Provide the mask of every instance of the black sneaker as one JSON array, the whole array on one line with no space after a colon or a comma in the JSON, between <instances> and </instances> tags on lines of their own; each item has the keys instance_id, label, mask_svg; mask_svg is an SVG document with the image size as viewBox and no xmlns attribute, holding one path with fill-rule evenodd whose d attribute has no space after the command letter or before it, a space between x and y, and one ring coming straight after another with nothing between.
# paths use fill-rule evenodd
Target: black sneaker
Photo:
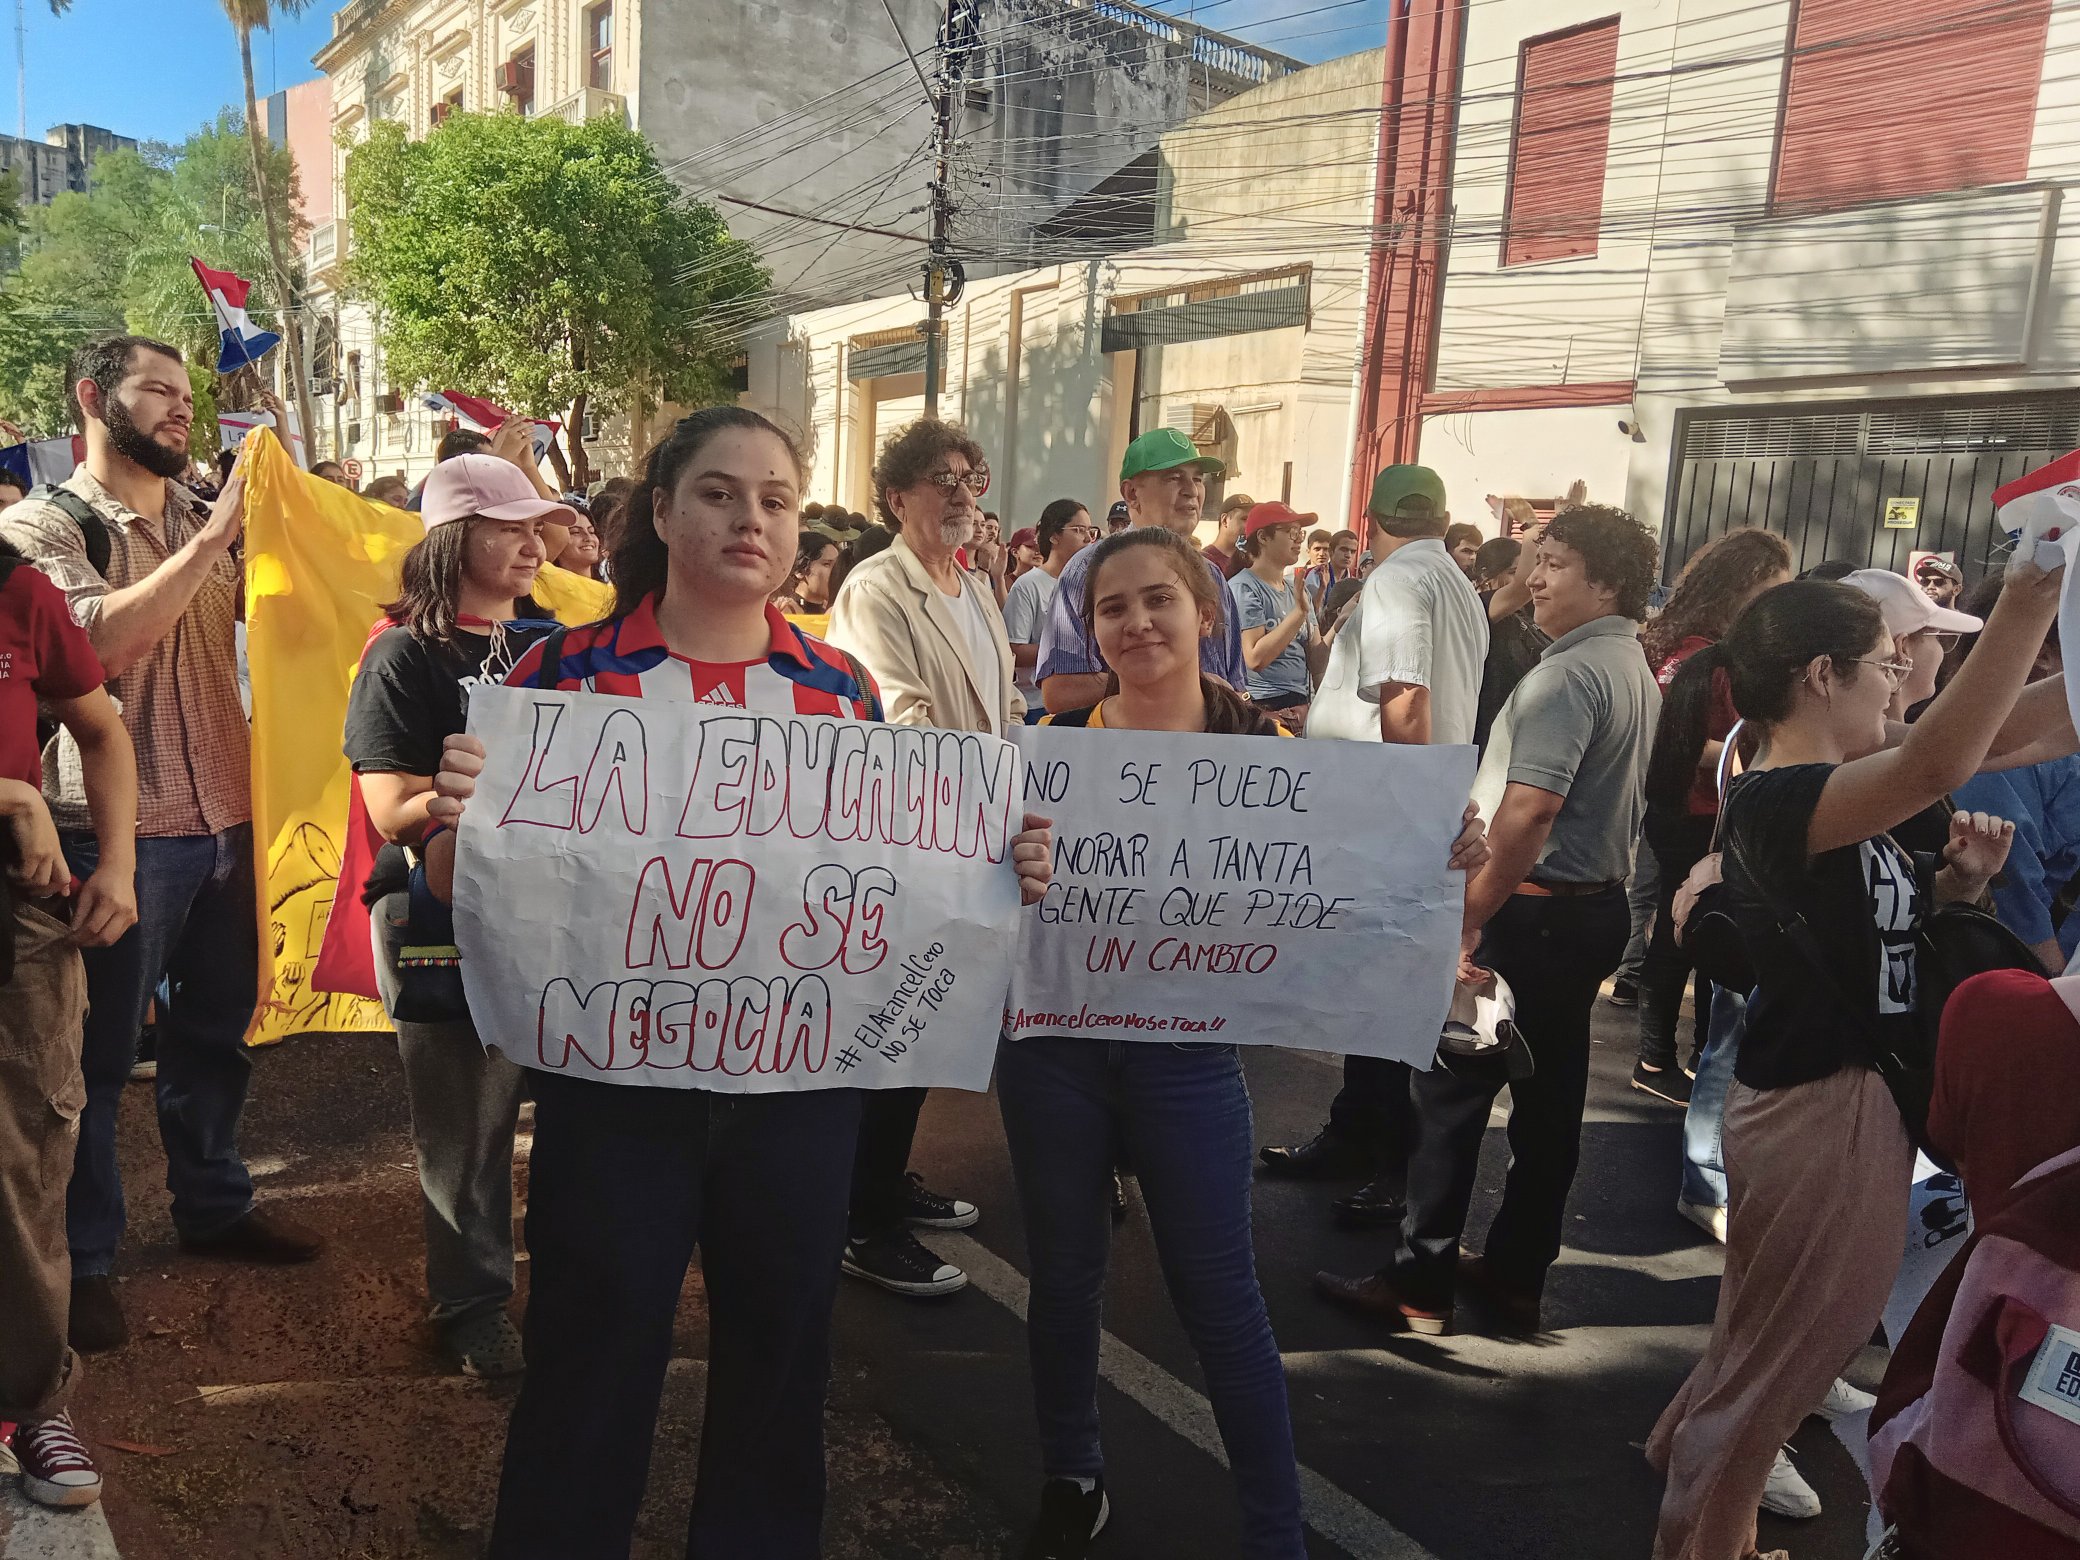
<instances>
[{"instance_id":1,"label":"black sneaker","mask_svg":"<svg viewBox=\"0 0 2080 1560\"><path fill-rule=\"evenodd\" d=\"M1674 1105L1687 1108L1690 1099L1691 1077L1678 1067L1650 1068L1643 1062L1637 1062L1631 1078L1631 1087Z\"/></svg>"},{"instance_id":2,"label":"black sneaker","mask_svg":"<svg viewBox=\"0 0 2080 1560\"><path fill-rule=\"evenodd\" d=\"M68 1320L68 1344L81 1354L108 1351L123 1347L129 1340L127 1321L109 1275L78 1275L71 1280Z\"/></svg>"},{"instance_id":3,"label":"black sneaker","mask_svg":"<svg viewBox=\"0 0 2080 1560\"><path fill-rule=\"evenodd\" d=\"M1087 1560L1092 1542L1109 1520L1109 1504L1101 1477L1092 1491L1085 1493L1074 1479L1059 1478L1047 1480L1041 1491L1040 1508L1023 1554L1025 1560Z\"/></svg>"},{"instance_id":4,"label":"black sneaker","mask_svg":"<svg viewBox=\"0 0 2080 1560\"><path fill-rule=\"evenodd\" d=\"M908 1224L914 1227L948 1230L964 1229L974 1225L980 1219L977 1205L961 1200L945 1197L928 1189L917 1172L906 1172L905 1217Z\"/></svg>"},{"instance_id":5,"label":"black sneaker","mask_svg":"<svg viewBox=\"0 0 2080 1560\"><path fill-rule=\"evenodd\" d=\"M129 1076L130 1081L147 1081L156 1079L158 1068L156 1053L156 1025L148 1023L141 1030Z\"/></svg>"},{"instance_id":6,"label":"black sneaker","mask_svg":"<svg viewBox=\"0 0 2080 1560\"><path fill-rule=\"evenodd\" d=\"M890 1233L849 1239L840 1263L843 1271L896 1293L921 1297L951 1294L965 1288L969 1280L964 1271L932 1254L905 1228Z\"/></svg>"},{"instance_id":7,"label":"black sneaker","mask_svg":"<svg viewBox=\"0 0 2080 1560\"><path fill-rule=\"evenodd\" d=\"M1614 982L1611 989L1606 995L1605 1000L1611 1006L1624 1009L1638 1008L1640 999L1638 983L1634 980L1622 978Z\"/></svg>"}]
</instances>

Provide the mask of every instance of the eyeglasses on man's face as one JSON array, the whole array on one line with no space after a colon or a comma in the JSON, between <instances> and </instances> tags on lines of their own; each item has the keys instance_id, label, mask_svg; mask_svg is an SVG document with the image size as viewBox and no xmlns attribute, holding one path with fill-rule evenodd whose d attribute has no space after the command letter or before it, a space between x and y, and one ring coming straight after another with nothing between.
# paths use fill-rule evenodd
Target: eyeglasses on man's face
<instances>
[{"instance_id":1,"label":"eyeglasses on man's face","mask_svg":"<svg viewBox=\"0 0 2080 1560\"><path fill-rule=\"evenodd\" d=\"M943 470L927 474L922 480L940 489L941 493L950 494L958 487L966 487L970 494L979 497L989 489L991 478L987 467L979 467L966 472Z\"/></svg>"}]
</instances>

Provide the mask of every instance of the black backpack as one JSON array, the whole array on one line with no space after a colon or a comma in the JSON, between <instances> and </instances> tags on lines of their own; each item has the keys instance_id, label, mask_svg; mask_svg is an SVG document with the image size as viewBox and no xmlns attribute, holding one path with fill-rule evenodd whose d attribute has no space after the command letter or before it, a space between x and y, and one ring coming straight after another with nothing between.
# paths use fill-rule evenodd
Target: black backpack
<instances>
[{"instance_id":1,"label":"black backpack","mask_svg":"<svg viewBox=\"0 0 2080 1560\"><path fill-rule=\"evenodd\" d=\"M112 554L112 540L105 523L86 500L70 490L43 483L32 489L27 498L54 504L72 518L80 531L88 560L96 573L106 578Z\"/></svg>"}]
</instances>

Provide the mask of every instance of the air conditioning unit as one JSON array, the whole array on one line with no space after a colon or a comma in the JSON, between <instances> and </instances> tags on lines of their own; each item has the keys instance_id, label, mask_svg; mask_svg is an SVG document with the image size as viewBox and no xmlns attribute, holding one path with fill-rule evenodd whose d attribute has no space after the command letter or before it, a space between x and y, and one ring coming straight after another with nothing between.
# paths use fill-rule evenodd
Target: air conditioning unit
<instances>
[{"instance_id":1,"label":"air conditioning unit","mask_svg":"<svg viewBox=\"0 0 2080 1560\"><path fill-rule=\"evenodd\" d=\"M435 128L440 127L454 111L456 105L447 101L440 101L433 105L431 111L431 125Z\"/></svg>"},{"instance_id":2,"label":"air conditioning unit","mask_svg":"<svg viewBox=\"0 0 2080 1560\"><path fill-rule=\"evenodd\" d=\"M402 414L404 407L402 392L391 390L383 393L377 397L377 409L380 413L393 416Z\"/></svg>"},{"instance_id":3,"label":"air conditioning unit","mask_svg":"<svg viewBox=\"0 0 2080 1560\"><path fill-rule=\"evenodd\" d=\"M521 91L524 85L521 64L518 60L509 60L498 66L495 76L496 90L509 95L514 95Z\"/></svg>"}]
</instances>

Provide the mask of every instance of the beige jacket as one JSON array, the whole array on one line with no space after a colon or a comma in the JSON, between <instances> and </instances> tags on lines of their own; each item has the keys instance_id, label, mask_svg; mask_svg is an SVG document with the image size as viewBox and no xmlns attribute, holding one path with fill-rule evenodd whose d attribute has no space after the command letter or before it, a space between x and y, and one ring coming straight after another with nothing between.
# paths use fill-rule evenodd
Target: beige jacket
<instances>
[{"instance_id":1,"label":"beige jacket","mask_svg":"<svg viewBox=\"0 0 2080 1560\"><path fill-rule=\"evenodd\" d=\"M955 610L900 534L891 546L849 572L832 607L826 640L858 657L877 681L886 719L892 723L988 732L1002 738L1023 721L1025 705L1013 682L1013 661L1002 616L990 590L976 580L968 582L999 645L996 669L978 669Z\"/></svg>"}]
</instances>

